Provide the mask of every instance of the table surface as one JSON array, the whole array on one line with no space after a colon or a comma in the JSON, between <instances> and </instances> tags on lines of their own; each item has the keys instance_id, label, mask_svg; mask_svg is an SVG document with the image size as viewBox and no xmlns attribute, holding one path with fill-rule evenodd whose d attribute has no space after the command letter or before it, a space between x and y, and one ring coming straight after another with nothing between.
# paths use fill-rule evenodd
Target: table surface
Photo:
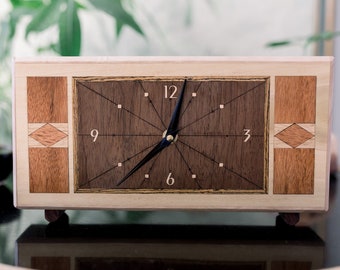
<instances>
[{"instance_id":1,"label":"table surface","mask_svg":"<svg viewBox=\"0 0 340 270\"><path fill-rule=\"evenodd\" d=\"M331 205L328 213L307 213L301 214L300 222L294 227L284 225L277 218L277 213L233 212L177 212L173 211L143 212L109 211L68 211L58 222L49 224L45 219L43 210L17 210L13 207L11 191L4 185L0 186L0 263L38 269L75 269L127 269L131 268L166 269L199 269L208 267L218 269L317 269L340 266L340 200L338 179L339 175L331 176Z\"/></svg>"}]
</instances>

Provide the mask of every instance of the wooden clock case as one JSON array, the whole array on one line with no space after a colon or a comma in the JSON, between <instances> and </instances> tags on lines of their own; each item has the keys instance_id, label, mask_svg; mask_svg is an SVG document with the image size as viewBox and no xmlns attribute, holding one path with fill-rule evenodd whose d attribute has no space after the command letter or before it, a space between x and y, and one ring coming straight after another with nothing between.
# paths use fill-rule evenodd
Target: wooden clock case
<instances>
[{"instance_id":1,"label":"wooden clock case","mask_svg":"<svg viewBox=\"0 0 340 270\"><path fill-rule=\"evenodd\" d=\"M333 58L329 57L179 57L99 57L93 58L57 57L49 58L15 59L13 78L14 85L13 104L14 153L15 205L20 208L63 209L77 209L172 210L178 209L193 210L277 211L284 212L324 211L328 209L331 110ZM237 79L265 78L268 83L268 99L266 105L268 112L265 124L264 186L260 193L244 190L235 190L215 193L203 192L161 192L123 192L90 191L85 192L77 190L77 170L75 121L76 117L74 87L76 78L88 78L91 77L101 78L130 77L176 78L197 77L219 77Z\"/></svg>"}]
</instances>

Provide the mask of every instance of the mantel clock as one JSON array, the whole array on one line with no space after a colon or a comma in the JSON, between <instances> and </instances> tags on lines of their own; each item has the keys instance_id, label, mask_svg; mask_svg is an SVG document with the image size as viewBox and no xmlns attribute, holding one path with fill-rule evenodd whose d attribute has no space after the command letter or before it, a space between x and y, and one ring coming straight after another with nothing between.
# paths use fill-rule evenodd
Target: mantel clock
<instances>
[{"instance_id":1,"label":"mantel clock","mask_svg":"<svg viewBox=\"0 0 340 270\"><path fill-rule=\"evenodd\" d=\"M15 61L14 83L15 175L15 197L17 207L52 209L140 209L260 210L289 211L326 210L328 206L329 140L332 57L277 58L172 57L127 57L123 58L69 58L19 59Z\"/></svg>"}]
</instances>

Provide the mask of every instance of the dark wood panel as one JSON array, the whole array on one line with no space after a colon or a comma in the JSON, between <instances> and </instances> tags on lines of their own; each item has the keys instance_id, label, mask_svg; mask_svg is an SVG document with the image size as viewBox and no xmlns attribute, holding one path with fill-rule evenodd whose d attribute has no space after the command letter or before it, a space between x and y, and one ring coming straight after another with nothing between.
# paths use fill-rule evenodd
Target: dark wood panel
<instances>
[{"instance_id":1,"label":"dark wood panel","mask_svg":"<svg viewBox=\"0 0 340 270\"><path fill-rule=\"evenodd\" d=\"M186 190L202 190L219 192L228 191L266 191L267 143L268 81L264 79L210 79L192 78L187 81L181 113L178 136L178 140L164 150L132 175L120 186L116 185L161 139L171 119L183 82L183 78L177 78L160 80L154 79L100 79L78 78L75 83L76 160L76 189L112 189L171 190L175 191ZM164 87L176 86L177 90L173 99L165 97ZM172 186L166 183L168 176L175 180ZM246 132L250 132L250 140L246 141ZM96 133L98 137L93 136L92 131Z\"/></svg>"}]
</instances>

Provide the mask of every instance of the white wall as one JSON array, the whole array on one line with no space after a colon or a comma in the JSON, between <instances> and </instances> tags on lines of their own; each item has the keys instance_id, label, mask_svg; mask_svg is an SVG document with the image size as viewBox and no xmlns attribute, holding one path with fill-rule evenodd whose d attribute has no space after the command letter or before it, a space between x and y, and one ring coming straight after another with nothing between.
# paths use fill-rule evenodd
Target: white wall
<instances>
[{"instance_id":1,"label":"white wall","mask_svg":"<svg viewBox=\"0 0 340 270\"><path fill-rule=\"evenodd\" d=\"M316 24L316 0L214 0L174 0L170 1L154 0L146 1L133 1L133 10L146 33L148 38L140 37L128 28L124 30L117 43L113 34L115 25L101 13L96 16L87 17L85 26L84 39L88 41L83 48L82 53L86 55L225 55L231 56L272 55L310 55L314 50L305 50L301 44L294 46L277 49L269 49L265 47L266 42L290 38L304 37L314 33Z\"/></svg>"},{"instance_id":2,"label":"white wall","mask_svg":"<svg viewBox=\"0 0 340 270\"><path fill-rule=\"evenodd\" d=\"M81 55L212 55L241 56L264 55L309 55L313 53L313 49L305 50L302 43L278 49L272 49L264 47L267 42L290 38L303 38L315 32L317 11L316 9L318 0L184 0L153 0L143 1L131 0L131 9L137 20L142 25L147 37L142 37L128 28L124 28L121 36L118 40L115 36L115 23L109 16L101 12L81 11L82 35L83 45ZM24 31L20 31L14 46L14 54L18 56L27 56L36 54L32 48L46 44L57 36L57 29L52 29L40 35L30 34L29 43L23 42ZM4 15L7 10L6 6L1 6L0 17Z\"/></svg>"}]
</instances>

